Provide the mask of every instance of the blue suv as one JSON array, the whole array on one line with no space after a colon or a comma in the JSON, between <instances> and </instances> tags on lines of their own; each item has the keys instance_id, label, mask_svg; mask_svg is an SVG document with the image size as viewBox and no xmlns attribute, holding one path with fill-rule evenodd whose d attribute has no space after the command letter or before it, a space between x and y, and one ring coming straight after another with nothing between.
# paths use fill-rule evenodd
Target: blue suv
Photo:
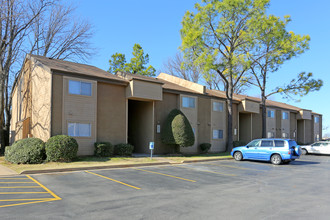
<instances>
[{"instance_id":1,"label":"blue suv","mask_svg":"<svg viewBox=\"0 0 330 220\"><path fill-rule=\"evenodd\" d=\"M287 139L277 139L271 138L273 139L257 139L252 141L245 146L236 147L232 150L231 154L235 160L240 161L244 159L271 161L272 164L278 165L282 163L289 163L294 160L299 158L301 154L301 149L299 145L293 140Z\"/></svg>"}]
</instances>

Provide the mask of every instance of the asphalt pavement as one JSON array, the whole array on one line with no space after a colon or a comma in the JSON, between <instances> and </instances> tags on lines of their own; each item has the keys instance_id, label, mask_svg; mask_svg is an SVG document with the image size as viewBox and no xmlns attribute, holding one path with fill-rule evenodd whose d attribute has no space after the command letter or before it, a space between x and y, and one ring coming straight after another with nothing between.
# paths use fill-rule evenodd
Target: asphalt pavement
<instances>
[{"instance_id":1,"label":"asphalt pavement","mask_svg":"<svg viewBox=\"0 0 330 220\"><path fill-rule=\"evenodd\" d=\"M27 178L27 186L35 186L35 189L23 188L8 188L24 185L17 180L3 179L0 187L0 205L1 219L158 219L292 219L329 219L330 213L330 156L312 156L308 155L287 165L276 166L266 162L248 161L239 162L231 160L184 164L115 169L93 170L62 173L31 175L21 175L15 178ZM35 193L30 192L41 192L42 198L37 198ZM16 192L16 194L8 194L8 192ZM24 201L18 199L32 199Z\"/></svg>"}]
</instances>

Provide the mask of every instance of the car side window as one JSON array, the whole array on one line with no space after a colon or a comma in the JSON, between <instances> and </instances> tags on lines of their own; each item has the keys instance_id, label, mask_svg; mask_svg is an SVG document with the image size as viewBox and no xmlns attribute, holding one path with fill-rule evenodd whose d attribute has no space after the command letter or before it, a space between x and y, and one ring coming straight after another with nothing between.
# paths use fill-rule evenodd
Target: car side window
<instances>
[{"instance_id":1,"label":"car side window","mask_svg":"<svg viewBox=\"0 0 330 220\"><path fill-rule=\"evenodd\" d=\"M271 140L262 140L261 143L261 147L273 147L273 141Z\"/></svg>"},{"instance_id":2,"label":"car side window","mask_svg":"<svg viewBox=\"0 0 330 220\"><path fill-rule=\"evenodd\" d=\"M258 147L260 144L260 140L255 140L251 142L246 146L251 147Z\"/></svg>"},{"instance_id":3,"label":"car side window","mask_svg":"<svg viewBox=\"0 0 330 220\"><path fill-rule=\"evenodd\" d=\"M275 147L284 147L285 145L284 141L280 140L276 140L274 141L275 143Z\"/></svg>"},{"instance_id":4,"label":"car side window","mask_svg":"<svg viewBox=\"0 0 330 220\"><path fill-rule=\"evenodd\" d=\"M315 143L311 145L314 147L318 147L322 144L320 143Z\"/></svg>"}]
</instances>

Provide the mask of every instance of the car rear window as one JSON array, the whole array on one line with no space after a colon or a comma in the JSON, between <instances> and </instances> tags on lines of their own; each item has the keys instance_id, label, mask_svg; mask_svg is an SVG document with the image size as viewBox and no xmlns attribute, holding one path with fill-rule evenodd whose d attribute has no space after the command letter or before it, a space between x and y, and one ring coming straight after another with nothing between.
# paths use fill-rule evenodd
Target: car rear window
<instances>
[{"instance_id":1,"label":"car rear window","mask_svg":"<svg viewBox=\"0 0 330 220\"><path fill-rule=\"evenodd\" d=\"M296 147L298 145L295 141L291 140L289 142L290 147Z\"/></svg>"},{"instance_id":2,"label":"car rear window","mask_svg":"<svg viewBox=\"0 0 330 220\"><path fill-rule=\"evenodd\" d=\"M275 147L284 147L285 145L284 141L279 140L275 140Z\"/></svg>"},{"instance_id":3,"label":"car rear window","mask_svg":"<svg viewBox=\"0 0 330 220\"><path fill-rule=\"evenodd\" d=\"M264 140L261 142L261 146L264 147L273 147L273 141L271 140Z\"/></svg>"}]
</instances>

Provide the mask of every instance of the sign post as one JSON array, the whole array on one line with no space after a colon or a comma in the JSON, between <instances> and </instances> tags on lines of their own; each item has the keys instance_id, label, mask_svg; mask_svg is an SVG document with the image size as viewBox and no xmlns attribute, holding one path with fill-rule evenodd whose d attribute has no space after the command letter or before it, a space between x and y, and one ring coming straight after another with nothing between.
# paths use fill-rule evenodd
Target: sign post
<instances>
[{"instance_id":1,"label":"sign post","mask_svg":"<svg viewBox=\"0 0 330 220\"><path fill-rule=\"evenodd\" d=\"M149 142L149 148L151 151L151 157L150 158L152 159L153 152L154 146L154 142Z\"/></svg>"}]
</instances>

